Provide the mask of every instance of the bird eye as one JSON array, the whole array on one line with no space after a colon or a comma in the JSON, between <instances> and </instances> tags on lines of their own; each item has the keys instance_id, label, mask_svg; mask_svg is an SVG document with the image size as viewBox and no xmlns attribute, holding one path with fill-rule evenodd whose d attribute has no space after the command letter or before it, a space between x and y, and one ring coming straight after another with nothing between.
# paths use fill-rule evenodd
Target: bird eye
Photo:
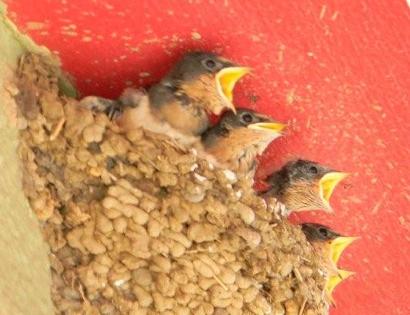
<instances>
[{"instance_id":1,"label":"bird eye","mask_svg":"<svg viewBox=\"0 0 410 315\"><path fill-rule=\"evenodd\" d=\"M241 118L244 123L248 124L252 122L253 120L253 116L251 114L247 113L246 113L242 115Z\"/></svg>"},{"instance_id":2,"label":"bird eye","mask_svg":"<svg viewBox=\"0 0 410 315\"><path fill-rule=\"evenodd\" d=\"M328 236L328 232L327 229L323 228L320 228L319 231L319 233L323 236L327 237Z\"/></svg>"},{"instance_id":3,"label":"bird eye","mask_svg":"<svg viewBox=\"0 0 410 315\"><path fill-rule=\"evenodd\" d=\"M215 61L211 59L206 59L203 63L207 69L212 70L214 70L217 65Z\"/></svg>"},{"instance_id":4,"label":"bird eye","mask_svg":"<svg viewBox=\"0 0 410 315\"><path fill-rule=\"evenodd\" d=\"M309 168L309 172L313 174L317 174L318 172L318 170L316 166L312 166Z\"/></svg>"}]
</instances>

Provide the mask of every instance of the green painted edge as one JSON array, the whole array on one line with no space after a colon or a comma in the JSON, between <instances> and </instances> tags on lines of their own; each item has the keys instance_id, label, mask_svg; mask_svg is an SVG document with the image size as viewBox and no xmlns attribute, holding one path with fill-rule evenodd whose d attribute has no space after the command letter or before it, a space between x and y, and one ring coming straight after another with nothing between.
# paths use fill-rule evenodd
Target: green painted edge
<instances>
[{"instance_id":1,"label":"green painted edge","mask_svg":"<svg viewBox=\"0 0 410 315\"><path fill-rule=\"evenodd\" d=\"M0 1L0 144L0 228L0 296L1 314L31 315L48 315L56 313L51 300L51 276L48 256L49 249L42 236L37 218L31 210L22 190L22 174L18 151L18 131L6 115L15 104L6 84L13 80L19 57L25 52L32 51L45 57L49 62L59 66L60 62L54 57L46 47L36 45L29 37L19 32L17 28L6 16L6 5Z\"/></svg>"},{"instance_id":2,"label":"green painted edge","mask_svg":"<svg viewBox=\"0 0 410 315\"><path fill-rule=\"evenodd\" d=\"M46 57L50 63L60 68L61 64L58 58L55 56L44 46L37 45L30 37L19 32L15 24L8 19L6 14L7 12L7 6L0 0L0 43L1 45L0 66L3 67L3 64L15 59L16 57L20 56L23 51L30 51ZM59 84L60 92L65 95L74 98L78 97L78 93L74 83L69 78L63 71L60 71L59 78ZM6 44L9 47L1 47Z\"/></svg>"}]
</instances>

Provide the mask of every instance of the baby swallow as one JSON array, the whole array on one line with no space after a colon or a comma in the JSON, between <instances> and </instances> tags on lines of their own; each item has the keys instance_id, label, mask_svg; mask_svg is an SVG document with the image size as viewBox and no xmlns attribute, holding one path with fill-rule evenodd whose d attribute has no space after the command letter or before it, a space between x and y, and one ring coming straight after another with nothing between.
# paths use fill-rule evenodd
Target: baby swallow
<instances>
[{"instance_id":1,"label":"baby swallow","mask_svg":"<svg viewBox=\"0 0 410 315\"><path fill-rule=\"evenodd\" d=\"M345 237L323 225L315 223L304 223L300 225L306 237L318 254L322 257L328 272L325 288L326 295L332 304L334 304L332 293L336 286L344 280L354 274L354 272L338 269L337 264L344 249L358 238L356 237Z\"/></svg>"},{"instance_id":2,"label":"baby swallow","mask_svg":"<svg viewBox=\"0 0 410 315\"><path fill-rule=\"evenodd\" d=\"M234 86L239 79L250 71L249 68L237 66L230 61L212 53L198 52L193 52L185 55L170 71L161 81L150 88L147 95L142 95L141 91L133 90L126 91L116 103L105 102L109 107L105 109L116 121L119 126L125 131L141 127L156 132L168 134L172 137L175 132L182 135L196 137L203 133L209 126L209 114L220 115L222 111L226 110L236 111L232 102Z\"/></svg>"},{"instance_id":3,"label":"baby swallow","mask_svg":"<svg viewBox=\"0 0 410 315\"><path fill-rule=\"evenodd\" d=\"M281 135L281 131L285 128L285 124L276 122L267 116L258 113L249 109L237 109L237 113L229 112L225 112L219 122L202 134L201 142L205 153L212 158L217 165L228 168L239 173L253 176L256 165L256 156L264 151L269 143Z\"/></svg>"},{"instance_id":4,"label":"baby swallow","mask_svg":"<svg viewBox=\"0 0 410 315\"><path fill-rule=\"evenodd\" d=\"M226 109L236 111L232 102L233 98L233 90L236 83L239 79L250 71L248 67L240 67L228 60L211 53L195 52L186 54L160 82L152 87L149 91L150 102L156 112L177 129L183 130L187 133L198 135L207 129L208 125L208 119L206 114L212 113L219 116Z\"/></svg>"},{"instance_id":5,"label":"baby swallow","mask_svg":"<svg viewBox=\"0 0 410 315\"><path fill-rule=\"evenodd\" d=\"M322 209L327 212L333 212L329 202L331 196L338 183L345 178L348 174L330 169L315 162L304 160L295 160L287 163L279 170L268 177L267 182L270 187L263 195L266 197L273 197L277 199L286 206L288 211L302 211Z\"/></svg>"},{"instance_id":6,"label":"baby swallow","mask_svg":"<svg viewBox=\"0 0 410 315\"><path fill-rule=\"evenodd\" d=\"M308 241L310 242L317 252L329 262L329 269L337 270L337 264L344 250L353 242L359 238L357 237L347 237L340 234L334 231L328 227L320 224L314 223L302 223L301 227Z\"/></svg>"}]
</instances>

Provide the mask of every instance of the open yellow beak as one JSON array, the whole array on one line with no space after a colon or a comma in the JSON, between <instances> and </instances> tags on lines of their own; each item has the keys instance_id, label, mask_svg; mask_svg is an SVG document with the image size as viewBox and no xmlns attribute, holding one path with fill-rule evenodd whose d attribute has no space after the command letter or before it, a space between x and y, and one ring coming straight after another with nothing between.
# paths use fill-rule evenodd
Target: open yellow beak
<instances>
[{"instance_id":1,"label":"open yellow beak","mask_svg":"<svg viewBox=\"0 0 410 315\"><path fill-rule=\"evenodd\" d=\"M326 283L325 290L326 294L332 305L335 305L334 298L333 300L332 294L335 288L344 280L355 274L355 272L354 272L338 269L338 273L339 274L330 276Z\"/></svg>"},{"instance_id":2,"label":"open yellow beak","mask_svg":"<svg viewBox=\"0 0 410 315\"><path fill-rule=\"evenodd\" d=\"M236 114L236 110L232 102L233 100L233 90L237 82L245 75L249 73L251 69L247 67L227 67L219 71L216 76L216 84L218 92L223 98L226 104L226 107L231 110Z\"/></svg>"},{"instance_id":3,"label":"open yellow beak","mask_svg":"<svg viewBox=\"0 0 410 315\"><path fill-rule=\"evenodd\" d=\"M360 238L358 237L346 237L340 236L342 237L338 237L331 241L330 246L330 251L331 259L334 263L336 266L344 250L352 243L356 240Z\"/></svg>"},{"instance_id":4,"label":"open yellow beak","mask_svg":"<svg viewBox=\"0 0 410 315\"><path fill-rule=\"evenodd\" d=\"M274 133L281 133L284 128L286 128L286 124L275 122L263 122L259 123L256 123L248 125L248 128L257 130L268 131Z\"/></svg>"},{"instance_id":5,"label":"open yellow beak","mask_svg":"<svg viewBox=\"0 0 410 315\"><path fill-rule=\"evenodd\" d=\"M340 182L349 175L348 173L340 172L329 172L322 177L319 182L320 192L321 197L325 204L328 208L327 210L331 211L331 208L329 202L331 196L334 190L338 184Z\"/></svg>"}]
</instances>

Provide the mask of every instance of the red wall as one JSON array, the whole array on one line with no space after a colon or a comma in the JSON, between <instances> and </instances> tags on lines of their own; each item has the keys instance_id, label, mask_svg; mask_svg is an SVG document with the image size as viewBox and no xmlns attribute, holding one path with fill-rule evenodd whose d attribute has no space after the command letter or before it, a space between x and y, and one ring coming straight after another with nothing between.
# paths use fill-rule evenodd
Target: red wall
<instances>
[{"instance_id":1,"label":"red wall","mask_svg":"<svg viewBox=\"0 0 410 315\"><path fill-rule=\"evenodd\" d=\"M327 224L348 235L359 235L363 238L349 248L341 261L343 268L358 272L356 276L343 283L335 292L337 308L332 310L333 315L363 315L410 314L409 292L410 234L409 128L410 124L410 10L404 0L319 1L305 0L296 1L276 0L242 1L237 0L147 1L119 0L95 1L18 0L9 3L12 18L38 42L47 46L60 55L65 68L74 75L83 94L98 94L110 97L117 96L126 84L145 85L157 80L180 54L190 48L211 49L254 69L253 76L245 79L236 90L237 105L255 108L290 124L288 136L273 143L263 158L259 175L263 176L289 158L299 156L320 161L353 174L336 191L332 203L335 209L335 215L308 213L293 216L294 221L313 220Z\"/></svg>"}]
</instances>

